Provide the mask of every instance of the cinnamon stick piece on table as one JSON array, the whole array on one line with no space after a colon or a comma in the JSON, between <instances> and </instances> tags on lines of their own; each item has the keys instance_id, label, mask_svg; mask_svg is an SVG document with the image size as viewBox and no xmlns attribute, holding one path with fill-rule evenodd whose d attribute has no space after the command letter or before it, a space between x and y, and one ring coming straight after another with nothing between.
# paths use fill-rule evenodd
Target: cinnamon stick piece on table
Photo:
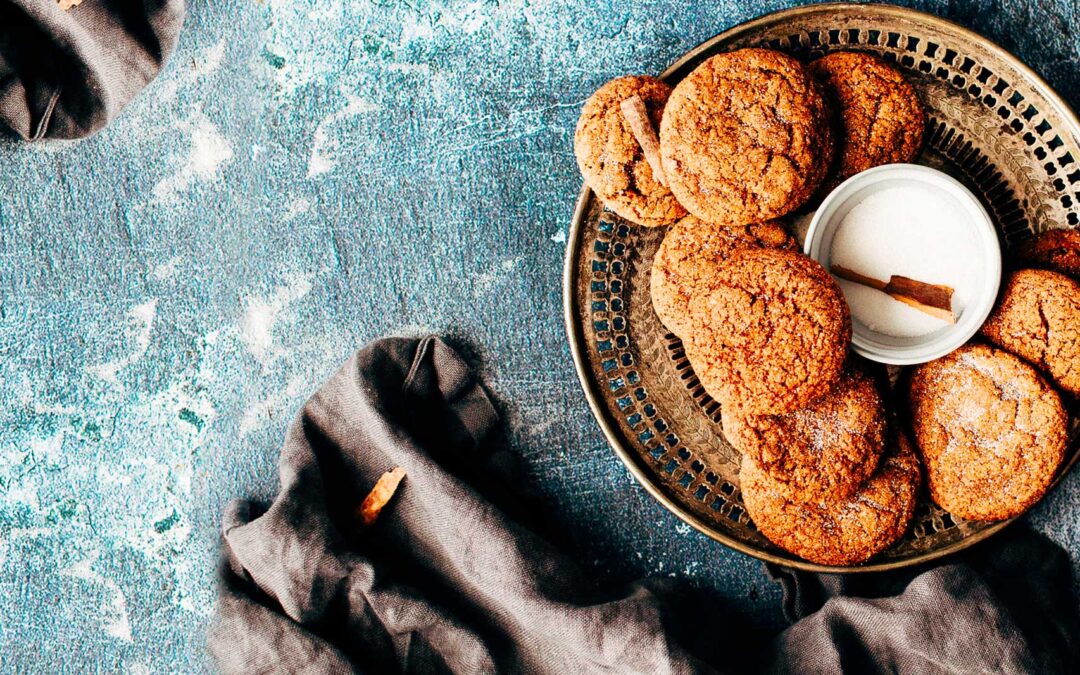
<instances>
[{"instance_id":1,"label":"cinnamon stick piece on table","mask_svg":"<svg viewBox=\"0 0 1080 675\"><path fill-rule=\"evenodd\" d=\"M956 317L951 308L952 297L954 290L948 286L923 282L899 275L892 275L887 282L864 275L839 265L832 265L831 272L838 277L865 286L878 290L901 302L929 315L949 323L956 323Z\"/></svg>"},{"instance_id":2,"label":"cinnamon stick piece on table","mask_svg":"<svg viewBox=\"0 0 1080 675\"><path fill-rule=\"evenodd\" d=\"M362 527L367 527L374 523L383 509L393 497L401 481L407 475L402 467L396 467L390 471L382 474L371 491L362 502L358 512L358 516Z\"/></svg>"},{"instance_id":3,"label":"cinnamon stick piece on table","mask_svg":"<svg viewBox=\"0 0 1080 675\"><path fill-rule=\"evenodd\" d=\"M634 95L622 101L620 105L622 113L640 146L651 169L654 177L660 185L667 186L666 176L663 170L660 158L660 146L658 137L651 121L645 104L639 95Z\"/></svg>"}]
</instances>

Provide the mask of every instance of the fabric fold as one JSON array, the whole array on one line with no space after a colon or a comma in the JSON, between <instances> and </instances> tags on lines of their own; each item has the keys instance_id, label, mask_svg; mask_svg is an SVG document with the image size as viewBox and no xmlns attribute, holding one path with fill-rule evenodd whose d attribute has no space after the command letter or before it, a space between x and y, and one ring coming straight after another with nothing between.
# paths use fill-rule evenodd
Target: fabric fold
<instances>
[{"instance_id":1,"label":"fabric fold","mask_svg":"<svg viewBox=\"0 0 1080 675\"><path fill-rule=\"evenodd\" d=\"M862 597L848 596L842 580L776 571L792 594L797 623L777 637L752 632L712 596L657 579L615 588L601 585L514 514L537 508L524 498L508 462L495 456L488 434L498 427L497 410L465 361L445 341L385 338L358 352L306 403L288 431L279 457L280 493L267 509L243 501L231 505L224 519L221 597L210 636L210 648L223 672L504 672L559 673L833 672L837 671L924 672L1012 668L1053 671L1077 656L1077 618L1067 557L1044 539L993 549L992 553L913 573L910 578L860 577ZM408 475L374 527L357 528L356 508L381 474L399 465ZM1015 592L998 587L1025 564L1024 549L1043 557L1029 584L1052 583L1055 591L1023 592L1033 603L1025 609Z\"/></svg>"},{"instance_id":2,"label":"fabric fold","mask_svg":"<svg viewBox=\"0 0 1080 675\"><path fill-rule=\"evenodd\" d=\"M113 119L143 87L153 80L176 45L184 14L184 0L89 0L67 12L61 11L53 0L0 0L0 121L26 141L44 138L71 139L89 136Z\"/></svg>"}]
</instances>

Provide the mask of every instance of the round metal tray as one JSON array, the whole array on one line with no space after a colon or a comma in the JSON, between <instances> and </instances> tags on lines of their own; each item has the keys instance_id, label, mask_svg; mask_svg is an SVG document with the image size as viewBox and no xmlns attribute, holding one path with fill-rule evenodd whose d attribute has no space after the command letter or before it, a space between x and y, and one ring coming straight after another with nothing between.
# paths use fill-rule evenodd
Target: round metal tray
<instances>
[{"instance_id":1,"label":"round metal tray","mask_svg":"<svg viewBox=\"0 0 1080 675\"><path fill-rule=\"evenodd\" d=\"M661 326L651 307L648 280L652 257L666 229L637 227L606 211L586 187L582 190L570 231L564 275L564 312L571 350L586 397L609 442L634 476L662 504L694 528L735 549L767 561L812 571L841 572L885 570L921 563L958 551L999 531L1010 522L978 523L954 518L923 496L906 538L864 565L840 568L811 564L774 546L757 531L742 505L738 476L739 456L721 434L719 407L702 389L685 357L680 341ZM1077 227L1080 219L1080 126L1074 113L1041 78L1001 47L958 25L924 13L887 5L825 4L780 11L734 27L687 53L661 75L675 84L702 61L715 53L748 46L767 46L808 61L836 49L876 52L901 70L918 91L929 115L925 148L917 162L940 168L965 183L985 203L1007 247L1053 226ZM1074 413L1064 474L1080 456L1080 441Z\"/></svg>"}]
</instances>

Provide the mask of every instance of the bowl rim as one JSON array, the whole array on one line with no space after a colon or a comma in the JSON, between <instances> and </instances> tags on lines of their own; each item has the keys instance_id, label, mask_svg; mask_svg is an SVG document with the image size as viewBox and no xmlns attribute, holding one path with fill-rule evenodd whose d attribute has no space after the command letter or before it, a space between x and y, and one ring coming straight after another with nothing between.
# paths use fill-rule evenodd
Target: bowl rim
<instances>
[{"instance_id":1,"label":"bowl rim","mask_svg":"<svg viewBox=\"0 0 1080 675\"><path fill-rule=\"evenodd\" d=\"M979 330L991 312L997 299L1002 277L1002 254L996 228L991 217L976 195L957 179L938 169L914 163L892 163L871 168L849 177L829 193L814 213L807 231L804 247L805 254L824 265L828 255L821 244L840 208L867 186L891 181L918 181L941 188L964 203L965 210L973 215L972 223L978 236L975 246L983 260L984 279L957 326L966 325L960 330L949 330L937 335L929 333L926 340L901 347L880 346L872 344L858 330L858 324L853 325L852 346L855 352L868 359L889 365L903 366L916 365L943 357L969 341Z\"/></svg>"}]
</instances>

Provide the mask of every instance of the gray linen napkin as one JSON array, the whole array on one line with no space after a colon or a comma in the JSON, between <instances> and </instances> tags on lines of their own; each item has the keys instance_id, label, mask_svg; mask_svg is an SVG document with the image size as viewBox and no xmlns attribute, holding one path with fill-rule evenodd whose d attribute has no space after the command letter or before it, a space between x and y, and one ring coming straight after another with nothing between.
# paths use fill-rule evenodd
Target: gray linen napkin
<instances>
[{"instance_id":1,"label":"gray linen napkin","mask_svg":"<svg viewBox=\"0 0 1080 675\"><path fill-rule=\"evenodd\" d=\"M481 440L497 423L496 411L464 361L441 339L381 339L356 354L307 402L286 436L279 463L281 491L268 510L246 502L233 503L225 517L223 578L209 648L223 672L409 672L676 673L766 670L781 672L974 672L1064 672L1076 663L1080 625L1067 557L1049 541L1030 535L1014 537L956 563L919 572L906 579L896 576L859 577L861 597L831 595L845 591L841 579L775 571L790 592L789 609L803 617L778 636L752 635L705 594L683 592L668 582L648 581L616 589L601 587L524 522L535 511L516 487L507 453L494 451ZM396 496L372 528L359 533L352 514L379 475L397 465L408 473Z\"/></svg>"},{"instance_id":2,"label":"gray linen napkin","mask_svg":"<svg viewBox=\"0 0 1080 675\"><path fill-rule=\"evenodd\" d=\"M184 14L184 0L89 0L67 12L60 10L54 0L0 0L0 121L26 141L44 138L71 139L88 136L107 124L156 75L176 45Z\"/></svg>"}]
</instances>

